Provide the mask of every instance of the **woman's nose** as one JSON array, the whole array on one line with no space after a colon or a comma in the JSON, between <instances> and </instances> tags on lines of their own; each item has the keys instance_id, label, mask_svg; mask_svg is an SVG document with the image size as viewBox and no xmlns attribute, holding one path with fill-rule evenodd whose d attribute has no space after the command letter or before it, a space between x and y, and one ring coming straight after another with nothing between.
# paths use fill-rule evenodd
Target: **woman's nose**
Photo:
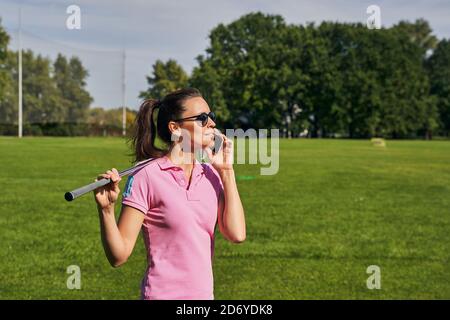
<instances>
[{"instance_id":1,"label":"woman's nose","mask_svg":"<svg viewBox=\"0 0 450 320\"><path fill-rule=\"evenodd\" d=\"M210 127L215 128L216 124L212 119L208 117L208 122L207 127Z\"/></svg>"}]
</instances>

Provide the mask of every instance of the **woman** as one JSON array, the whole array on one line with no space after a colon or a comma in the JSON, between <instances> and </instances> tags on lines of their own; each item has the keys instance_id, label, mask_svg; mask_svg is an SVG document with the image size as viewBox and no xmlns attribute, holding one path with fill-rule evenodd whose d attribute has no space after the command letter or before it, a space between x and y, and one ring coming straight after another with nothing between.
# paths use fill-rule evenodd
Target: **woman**
<instances>
[{"instance_id":1,"label":"woman","mask_svg":"<svg viewBox=\"0 0 450 320\"><path fill-rule=\"evenodd\" d=\"M244 212L237 188L233 167L233 143L223 134L223 147L214 155L209 148L214 144L215 116L197 89L187 88L170 93L161 100L146 100L141 106L136 118L132 143L136 162L151 158L156 158L129 176L123 195L121 214L117 224L114 215L114 207L120 191L118 171L114 168L96 178L112 178L111 184L94 190L100 219L102 244L111 266L117 267L125 263L132 252L139 232L142 228L147 255L148 267L141 285L141 299L214 299L212 261L214 250L214 230L218 221L219 230L226 239L234 243L240 243L245 240L246 232ZM206 153L211 163L199 163L194 156L199 147ZM168 148L162 149L155 146L156 131ZM154 122L154 113L158 108L157 127Z\"/></svg>"}]
</instances>

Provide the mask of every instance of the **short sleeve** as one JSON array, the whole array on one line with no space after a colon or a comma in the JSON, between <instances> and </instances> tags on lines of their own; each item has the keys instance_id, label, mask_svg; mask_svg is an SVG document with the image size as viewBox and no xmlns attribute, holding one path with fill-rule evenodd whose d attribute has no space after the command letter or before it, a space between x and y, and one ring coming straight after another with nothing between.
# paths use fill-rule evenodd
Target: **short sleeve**
<instances>
[{"instance_id":1,"label":"short sleeve","mask_svg":"<svg viewBox=\"0 0 450 320\"><path fill-rule=\"evenodd\" d=\"M147 213L150 207L150 194L149 181L148 176L145 169L143 168L138 170L131 175L129 175L122 195L122 205L126 205L134 208L139 210L145 214Z\"/></svg>"}]
</instances>

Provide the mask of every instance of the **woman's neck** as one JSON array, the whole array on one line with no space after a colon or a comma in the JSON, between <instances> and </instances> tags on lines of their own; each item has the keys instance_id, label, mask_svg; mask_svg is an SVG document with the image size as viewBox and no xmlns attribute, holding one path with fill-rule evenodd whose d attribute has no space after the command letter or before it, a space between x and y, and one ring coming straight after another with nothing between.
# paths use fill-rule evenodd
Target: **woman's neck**
<instances>
[{"instance_id":1,"label":"woman's neck","mask_svg":"<svg viewBox=\"0 0 450 320\"><path fill-rule=\"evenodd\" d=\"M189 172L195 163L195 154L192 152L182 150L180 144L176 144L168 151L167 156L171 162L178 166L182 168L186 171L187 168Z\"/></svg>"}]
</instances>

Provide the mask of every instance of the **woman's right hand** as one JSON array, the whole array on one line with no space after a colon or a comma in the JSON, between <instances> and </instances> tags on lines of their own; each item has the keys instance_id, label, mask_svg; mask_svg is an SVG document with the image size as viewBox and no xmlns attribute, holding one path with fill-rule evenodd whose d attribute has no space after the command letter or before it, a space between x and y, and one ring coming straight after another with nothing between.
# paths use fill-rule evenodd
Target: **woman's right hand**
<instances>
[{"instance_id":1,"label":"woman's right hand","mask_svg":"<svg viewBox=\"0 0 450 320\"><path fill-rule=\"evenodd\" d=\"M114 205L118 198L120 191L119 187L119 183L121 179L118 172L114 167L110 170L106 171L106 173L99 175L95 181L97 181L103 178L107 179L111 178L112 182L104 186L98 188L93 191L98 208L102 210L113 209Z\"/></svg>"}]
</instances>

